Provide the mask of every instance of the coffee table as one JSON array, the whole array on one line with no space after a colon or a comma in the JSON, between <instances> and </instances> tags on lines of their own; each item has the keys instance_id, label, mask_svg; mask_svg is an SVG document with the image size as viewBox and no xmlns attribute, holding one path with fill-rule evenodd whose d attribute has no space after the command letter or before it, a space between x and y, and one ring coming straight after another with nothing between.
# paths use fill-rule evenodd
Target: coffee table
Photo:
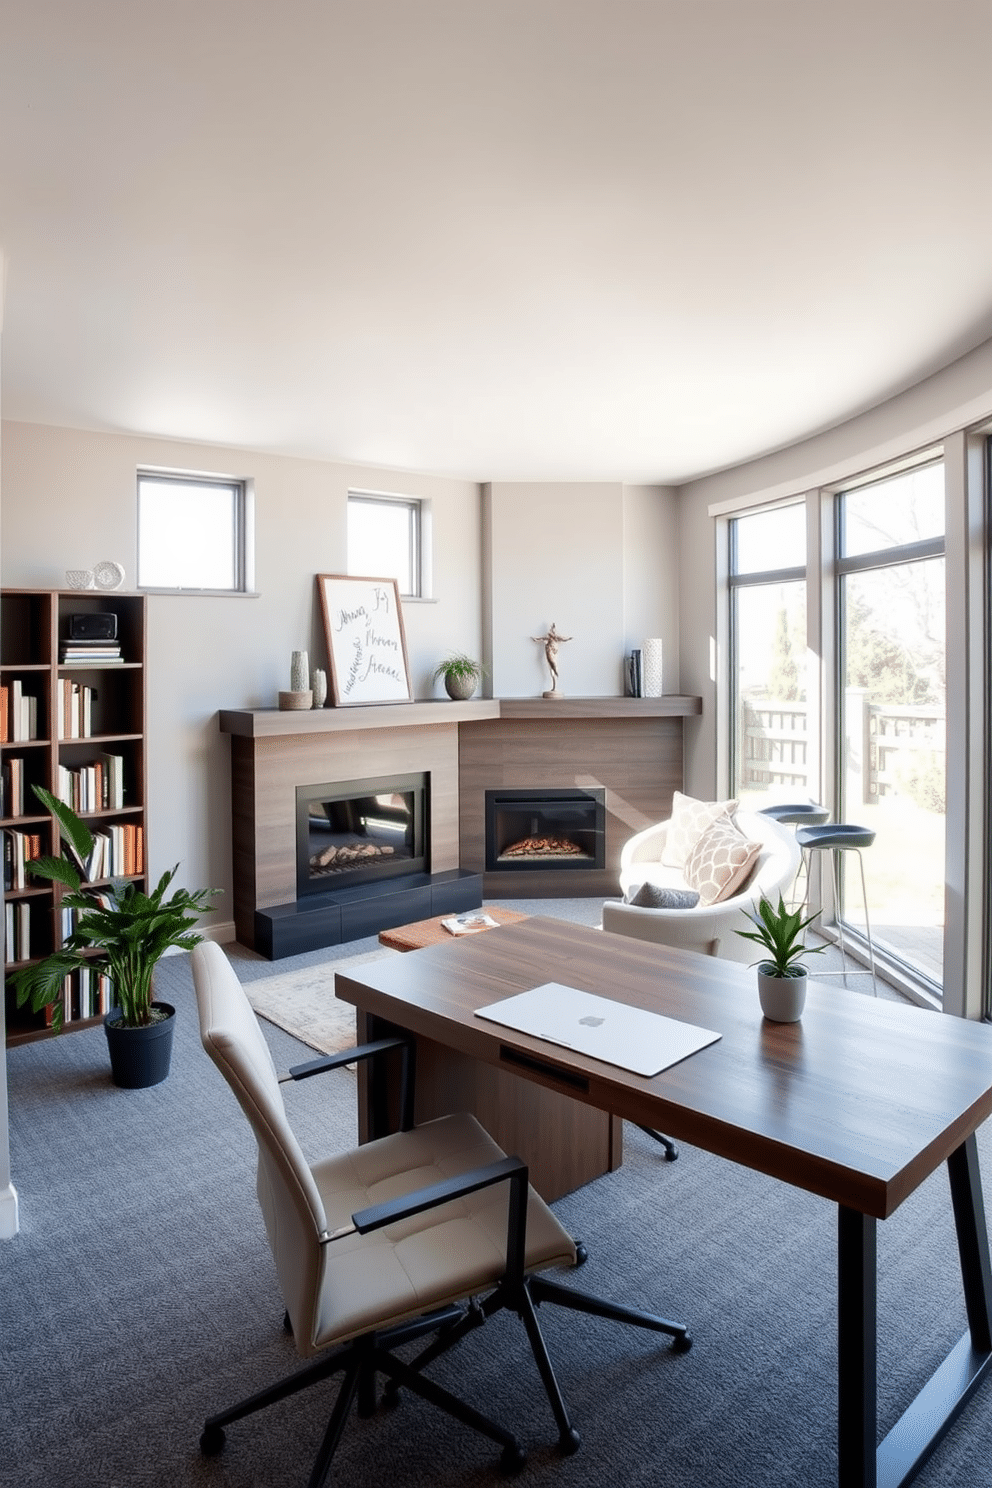
<instances>
[{"instance_id":1,"label":"coffee table","mask_svg":"<svg viewBox=\"0 0 992 1488\"><path fill-rule=\"evenodd\" d=\"M992 1274L974 1131L992 1114L992 1027L811 983L802 1023L772 1025L761 1018L752 972L744 966L535 916L516 926L336 974L336 995L357 1005L371 1034L386 1026L409 1030L418 1038L418 1120L459 1107L460 1084L446 1085L444 1055L477 1063L644 1124L832 1201L837 1207L838 1285L838 1481L842 1488L899 1488L911 1480L992 1365ZM877 1221L888 1217L944 1162L948 1171L969 1329L879 1446L877 1442ZM721 1040L650 1080L474 1017L476 1007L552 979L719 1031ZM370 1135L389 1114L384 1093L368 1081L360 1086L361 1114ZM544 1132L521 1132L520 1156L540 1155Z\"/></svg>"},{"instance_id":2,"label":"coffee table","mask_svg":"<svg viewBox=\"0 0 992 1488\"><path fill-rule=\"evenodd\" d=\"M405 952L468 937L453 935L444 928L443 921L460 916L443 915L380 931L378 937L381 944L395 950ZM471 913L486 913L501 926L519 922L528 917L519 912L494 906L484 906L479 910ZM476 935L494 927L484 927L470 933Z\"/></svg>"}]
</instances>

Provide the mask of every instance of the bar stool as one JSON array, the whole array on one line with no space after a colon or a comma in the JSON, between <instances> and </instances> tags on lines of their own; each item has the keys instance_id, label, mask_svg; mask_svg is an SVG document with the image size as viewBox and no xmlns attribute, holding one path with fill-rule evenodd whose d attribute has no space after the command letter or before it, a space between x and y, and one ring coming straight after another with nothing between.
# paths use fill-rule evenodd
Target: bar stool
<instances>
[{"instance_id":1,"label":"bar stool","mask_svg":"<svg viewBox=\"0 0 992 1488\"><path fill-rule=\"evenodd\" d=\"M829 809L819 804L806 803L776 803L761 809L760 814L768 815L772 819L782 824L800 826L818 826L827 822L830 814ZM793 890L792 907L806 903L809 887L809 858L804 850ZM797 888L800 878L804 872L806 877L806 886L804 894L800 899Z\"/></svg>"},{"instance_id":2,"label":"bar stool","mask_svg":"<svg viewBox=\"0 0 992 1488\"><path fill-rule=\"evenodd\" d=\"M813 852L830 851L833 855L833 873L838 939L844 969L840 972L816 973L818 979L825 975L847 975L844 937L840 913L841 891L841 853L852 850L857 856L860 868L867 939L874 996L877 996L876 972L868 909L862 850L872 845L876 835L874 830L851 824L819 824L798 827L796 833L796 838L804 854L810 854L807 863L807 899L808 894L810 867Z\"/></svg>"}]
</instances>

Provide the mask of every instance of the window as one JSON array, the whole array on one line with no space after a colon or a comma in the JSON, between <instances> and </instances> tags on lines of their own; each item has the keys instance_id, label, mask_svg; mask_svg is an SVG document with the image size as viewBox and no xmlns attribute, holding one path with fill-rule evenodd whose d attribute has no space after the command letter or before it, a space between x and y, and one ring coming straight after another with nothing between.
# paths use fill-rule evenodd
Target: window
<instances>
[{"instance_id":1,"label":"window","mask_svg":"<svg viewBox=\"0 0 992 1488\"><path fill-rule=\"evenodd\" d=\"M428 598L430 590L428 566L429 552L429 503L418 499L351 491L348 496L347 569L351 576L395 578L401 595L408 598Z\"/></svg>"},{"instance_id":2,"label":"window","mask_svg":"<svg viewBox=\"0 0 992 1488\"><path fill-rule=\"evenodd\" d=\"M138 588L180 591L245 592L253 580L248 482L169 472L138 471Z\"/></svg>"},{"instance_id":3,"label":"window","mask_svg":"<svg viewBox=\"0 0 992 1488\"><path fill-rule=\"evenodd\" d=\"M838 819L875 829L876 837L864 864L874 945L911 970L939 997L942 988L945 873L946 681L944 562L944 463L935 461L843 492L837 495L837 546L839 641L837 772ZM842 854L845 871L840 912L845 926L865 934L860 878L853 854Z\"/></svg>"},{"instance_id":4,"label":"window","mask_svg":"<svg viewBox=\"0 0 992 1488\"><path fill-rule=\"evenodd\" d=\"M732 688L731 793L757 810L768 799L815 797L817 782L808 780L809 752L807 733L805 540L805 505L795 504L734 518L729 525L730 550L731 684Z\"/></svg>"}]
</instances>

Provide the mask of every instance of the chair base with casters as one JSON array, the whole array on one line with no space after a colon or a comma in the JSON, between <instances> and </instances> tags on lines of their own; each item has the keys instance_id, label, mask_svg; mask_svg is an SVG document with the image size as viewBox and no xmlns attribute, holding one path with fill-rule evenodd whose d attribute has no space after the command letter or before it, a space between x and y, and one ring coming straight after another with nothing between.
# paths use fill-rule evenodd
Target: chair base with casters
<instances>
[{"instance_id":1,"label":"chair base with casters","mask_svg":"<svg viewBox=\"0 0 992 1488\"><path fill-rule=\"evenodd\" d=\"M877 978L867 899L862 850L871 846L877 834L871 829L849 824L799 826L796 833L797 841L807 861L807 894L803 902L804 907L808 904L810 863L814 852L830 852L832 856L833 884L838 938L843 970L836 972L816 972L817 980L830 976L842 976L846 978L849 974L867 974L862 971L848 973L846 961L847 955L840 909L841 899L841 855L845 852L854 852L859 864L873 995L877 996Z\"/></svg>"},{"instance_id":2,"label":"chair base with casters","mask_svg":"<svg viewBox=\"0 0 992 1488\"><path fill-rule=\"evenodd\" d=\"M760 814L767 816L783 825L804 826L819 826L827 823L830 813L829 809L818 804L809 802L798 803L776 803L760 809ZM806 854L802 852L800 868L793 886L791 904L793 908L805 903L808 897L809 875L809 862ZM805 879L804 895L800 896L798 889L800 878Z\"/></svg>"},{"instance_id":3,"label":"chair base with casters","mask_svg":"<svg viewBox=\"0 0 992 1488\"><path fill-rule=\"evenodd\" d=\"M219 945L204 941L192 954L203 1046L225 1076L251 1125L258 1147L257 1190L296 1348L311 1364L206 1421L200 1441L205 1454L221 1450L227 1425L338 1373L343 1377L309 1480L309 1488L323 1485L353 1403L362 1417L376 1409L376 1379L383 1376L390 1399L404 1387L498 1444L504 1471L519 1468L526 1454L515 1435L429 1378L423 1371L495 1312L506 1308L520 1316L556 1423L561 1450L572 1453L579 1445L537 1321L536 1308L545 1301L666 1334L677 1351L692 1344L685 1324L599 1299L542 1276L547 1268L578 1264L586 1257L528 1183L526 1164L506 1156L472 1116L460 1114L413 1126L414 1045L402 1037L390 1037L303 1064L280 1078L242 987ZM402 1054L401 1131L309 1164L286 1117L280 1086L398 1049ZM431 1339L412 1362L396 1356L397 1346Z\"/></svg>"}]
</instances>

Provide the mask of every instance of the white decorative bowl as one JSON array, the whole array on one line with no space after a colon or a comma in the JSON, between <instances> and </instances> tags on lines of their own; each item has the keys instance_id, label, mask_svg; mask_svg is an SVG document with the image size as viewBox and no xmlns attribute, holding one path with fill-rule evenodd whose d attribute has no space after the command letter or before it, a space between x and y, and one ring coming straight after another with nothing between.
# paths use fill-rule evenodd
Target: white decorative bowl
<instances>
[{"instance_id":1,"label":"white decorative bowl","mask_svg":"<svg viewBox=\"0 0 992 1488\"><path fill-rule=\"evenodd\" d=\"M66 571L66 581L69 589L82 590L94 588L94 575L92 569L71 569Z\"/></svg>"}]
</instances>

